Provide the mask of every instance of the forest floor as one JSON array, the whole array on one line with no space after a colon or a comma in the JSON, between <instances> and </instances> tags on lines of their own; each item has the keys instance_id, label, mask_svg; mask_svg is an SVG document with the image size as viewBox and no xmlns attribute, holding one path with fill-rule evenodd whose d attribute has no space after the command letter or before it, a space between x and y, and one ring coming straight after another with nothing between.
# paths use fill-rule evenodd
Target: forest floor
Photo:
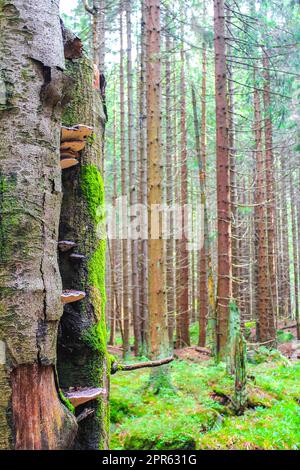
<instances>
[{"instance_id":1,"label":"forest floor","mask_svg":"<svg viewBox=\"0 0 300 470\"><path fill-rule=\"evenodd\" d=\"M143 450L158 449L164 450L173 449L300 449L300 362L296 359L290 360L278 351L261 348L249 356L247 394L248 399L247 408L242 416L238 416L233 412L232 401L234 390L234 378L227 373L225 364L215 365L205 350L197 350L197 346L175 351L175 360L169 367L173 388L161 390L156 396L149 387L149 369L118 373L111 378L111 449ZM288 356L290 349L287 345L293 340L293 334L283 329L280 347ZM117 348L111 348L111 352L116 355L121 350ZM192 339L198 333L192 327L191 335Z\"/></svg>"}]
</instances>

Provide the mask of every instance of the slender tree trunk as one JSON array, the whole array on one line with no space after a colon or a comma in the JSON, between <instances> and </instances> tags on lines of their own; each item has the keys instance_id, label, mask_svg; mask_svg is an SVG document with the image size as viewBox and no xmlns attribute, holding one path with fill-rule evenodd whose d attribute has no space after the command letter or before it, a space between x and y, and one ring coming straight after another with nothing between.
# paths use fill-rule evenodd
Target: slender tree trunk
<instances>
[{"instance_id":1,"label":"slender tree trunk","mask_svg":"<svg viewBox=\"0 0 300 470\"><path fill-rule=\"evenodd\" d=\"M136 179L136 171L134 145L134 124L133 101L133 79L131 41L131 4L130 0L127 0L126 5L127 45L127 75L128 97L128 142L129 164L130 197L130 207L134 206L137 202ZM138 239L131 239L131 256L132 278L132 303L133 326L134 332L134 349L135 355L138 355L141 342L140 315L139 277L138 276Z\"/></svg>"},{"instance_id":2,"label":"slender tree trunk","mask_svg":"<svg viewBox=\"0 0 300 470\"><path fill-rule=\"evenodd\" d=\"M149 279L148 283L149 293L149 318L150 340L150 357L154 359L166 356L169 349L168 337L167 320L165 278L165 265L162 234L159 234L158 238L154 238L152 233L157 227L154 226L151 211L154 205L160 205L162 202L161 139L161 91L160 84L161 74L160 51L160 0L146 0L147 55L147 106L148 112L147 129L148 180L148 228L149 232L148 243L149 269ZM155 371L160 375L164 374L164 370Z\"/></svg>"},{"instance_id":3,"label":"slender tree trunk","mask_svg":"<svg viewBox=\"0 0 300 470\"><path fill-rule=\"evenodd\" d=\"M109 311L110 319L110 335L108 344L113 346L115 342L116 326L116 316L118 308L117 307L118 300L117 297L118 294L115 287L116 286L115 277L115 272L117 269L117 258L116 254L117 248L117 240L113 239L111 242L111 256L109 256L110 273L111 283L111 307ZM113 191L112 204L114 208L116 207L117 197L117 159L116 136L116 128L117 124L116 120L116 81L114 84L114 98L113 121Z\"/></svg>"},{"instance_id":4,"label":"slender tree trunk","mask_svg":"<svg viewBox=\"0 0 300 470\"><path fill-rule=\"evenodd\" d=\"M166 109L166 179L167 183L166 198L168 207L173 208L173 176L172 153L172 113L171 90L171 63L170 59L171 47L171 39L168 30L166 32L166 57L165 76L166 86L165 93L166 99L165 103ZM169 327L172 323L175 315L175 282L174 259L174 224L173 213L170 213L169 237L166 242L167 244L166 256L167 260L166 268L167 272L167 299L168 321ZM173 334L172 329L169 328L169 338L171 347L173 347Z\"/></svg>"},{"instance_id":5,"label":"slender tree trunk","mask_svg":"<svg viewBox=\"0 0 300 470\"><path fill-rule=\"evenodd\" d=\"M287 172L288 170L286 161L284 155L281 158L281 206L282 210L281 214L282 220L282 224L281 228L282 232L282 243L281 247L282 253L282 281L281 291L282 295L281 299L282 309L282 314L285 320L290 317L291 309L291 295L290 268L289 244L288 217L288 204L287 200L288 194L288 181Z\"/></svg>"},{"instance_id":6,"label":"slender tree trunk","mask_svg":"<svg viewBox=\"0 0 300 470\"><path fill-rule=\"evenodd\" d=\"M199 309L199 338L198 345L204 347L206 342L206 327L209 307L208 302L207 266L207 257L210 253L207 253L208 234L207 217L205 217L204 224L205 224L203 232L203 245L200 251L199 291L200 302ZM201 98L201 144L200 149L201 155L202 171L200 171L201 199L201 203L206 213L207 209L205 185L206 175L206 155L207 151L206 134L206 98L207 58L206 43L203 39L202 48L202 75ZM206 5L204 0L203 5L203 17L206 17Z\"/></svg>"},{"instance_id":7,"label":"slender tree trunk","mask_svg":"<svg viewBox=\"0 0 300 470\"><path fill-rule=\"evenodd\" d=\"M199 324L199 346L205 347L206 335L206 327L208 312L208 296L207 273L207 244L206 240L207 236L207 228L203 227L203 245L201 246L200 257L200 301ZM192 100L194 120L195 139L197 156L199 169L200 195L202 209L205 214L206 208L205 172L204 165L206 159L204 155L206 151L204 147L201 154L199 129L200 129L197 111L196 95L194 87L192 85ZM201 223L206 224L206 218ZM202 112L203 114L203 107Z\"/></svg>"},{"instance_id":8,"label":"slender tree trunk","mask_svg":"<svg viewBox=\"0 0 300 470\"><path fill-rule=\"evenodd\" d=\"M228 132L226 86L226 68L224 14L224 4L223 0L214 0L214 23L215 69L216 118L217 174L217 202L218 224L218 275L217 298L217 353L220 358L224 357L226 348L228 330L229 312L229 304L232 294L231 251L231 224L230 201L230 174L228 144Z\"/></svg>"},{"instance_id":9,"label":"slender tree trunk","mask_svg":"<svg viewBox=\"0 0 300 470\"><path fill-rule=\"evenodd\" d=\"M144 208L147 206L147 119L146 78L146 49L145 12L145 1L142 0L141 36L141 59L140 82L140 107L139 111L140 117L140 158L141 162L140 181L140 201ZM140 313L141 319L141 335L142 351L144 354L147 350L148 340L148 267L147 263L148 255L148 246L147 239L143 238L141 242L141 278L140 282L141 288L141 296L140 301L141 309ZM147 226L147 220L143 220L144 226Z\"/></svg>"},{"instance_id":10,"label":"slender tree trunk","mask_svg":"<svg viewBox=\"0 0 300 470\"><path fill-rule=\"evenodd\" d=\"M299 275L298 271L299 265L299 255L297 249L297 216L299 219L299 212L296 216L296 209L297 205L296 202L294 186L293 173L290 173L290 185L291 207L291 213L292 233L293 247L292 245L293 251L293 263L294 285L294 304L295 310L294 310L297 328L297 339L300 340L300 332L299 309Z\"/></svg>"},{"instance_id":11,"label":"slender tree trunk","mask_svg":"<svg viewBox=\"0 0 300 470\"><path fill-rule=\"evenodd\" d=\"M177 123L177 75L176 64L177 58L176 53L174 53L172 63L172 71L173 75L172 82L172 137L173 141L172 152L172 161L174 177L174 205L178 203L178 198L180 182L180 175L178 167L178 159L179 161L178 153L177 138L178 134ZM174 333L176 325L176 320L178 309L179 287L179 241L176 235L176 230L179 228L174 226L174 249L175 247L174 255L173 272L174 284L174 293L175 297L174 314L173 316L168 315L168 327L169 341L172 348L174 347ZM173 39L173 49L176 42Z\"/></svg>"},{"instance_id":12,"label":"slender tree trunk","mask_svg":"<svg viewBox=\"0 0 300 470\"><path fill-rule=\"evenodd\" d=\"M267 235L268 253L269 287L272 305L271 305L269 323L270 335L276 337L274 316L277 309L276 306L276 271L275 248L275 215L274 173L273 152L272 125L271 114L270 86L269 59L266 50L263 57L264 77L264 90L263 94L264 110L265 117L264 121L265 141L266 188L267 208Z\"/></svg>"},{"instance_id":13,"label":"slender tree trunk","mask_svg":"<svg viewBox=\"0 0 300 470\"><path fill-rule=\"evenodd\" d=\"M86 10L92 15L92 33L93 37L92 41L93 53L93 62L97 67L100 74L104 74L105 52L105 14L106 0L93 0L93 5L90 9L87 5L87 2L84 2L86 6Z\"/></svg>"},{"instance_id":14,"label":"slender tree trunk","mask_svg":"<svg viewBox=\"0 0 300 470\"><path fill-rule=\"evenodd\" d=\"M129 305L128 282L128 268L129 264L128 251L127 228L127 210L126 206L127 194L126 176L127 172L126 157L125 128L125 107L124 84L124 61L123 38L123 18L122 3L121 1L120 24L120 104L120 140L121 162L121 185L123 202L122 205L122 229L124 233L122 235L122 260L123 276L122 274L123 282L122 290L123 296L123 329L124 333L123 340L123 354L125 358L129 351L129 336L130 322Z\"/></svg>"},{"instance_id":15,"label":"slender tree trunk","mask_svg":"<svg viewBox=\"0 0 300 470\"><path fill-rule=\"evenodd\" d=\"M179 311L177 312L176 323L176 347L178 348L185 347L190 345L189 326L189 253L187 247L187 237L183 226L183 231L180 246L180 282ZM180 55L181 59L180 92L181 92L180 99L181 119L180 123L181 141L181 201L182 223L184 226L185 220L185 207L188 202L188 179L187 156L187 140L186 117L186 95L185 72L185 64L183 37L183 27L182 30L182 42Z\"/></svg>"},{"instance_id":16,"label":"slender tree trunk","mask_svg":"<svg viewBox=\"0 0 300 470\"><path fill-rule=\"evenodd\" d=\"M269 346L274 338L273 331L269 328L269 324L271 301L268 277L268 264L267 237L265 221L265 217L266 213L265 208L266 195L265 186L265 170L262 147L262 122L259 92L256 87L254 90L254 110L255 116L254 120L255 132L256 177L255 200L255 226L257 249L257 298L258 320L257 328L259 341L263 342L270 341Z\"/></svg>"},{"instance_id":17,"label":"slender tree trunk","mask_svg":"<svg viewBox=\"0 0 300 470\"><path fill-rule=\"evenodd\" d=\"M239 265L240 261L238 254L238 242L237 229L239 221L238 222L237 201L238 203L237 194L236 161L235 143L234 114L234 95L233 72L232 63L229 63L227 68L228 70L228 137L229 151L230 173L230 189L231 211L232 222L231 231L232 261L232 280L233 298L238 302L239 294L239 289L238 270L237 265ZM229 22L228 27L230 30L230 23L232 19L228 9L226 11L226 20ZM232 51L231 44L229 43L227 50L228 55L231 55Z\"/></svg>"}]
</instances>

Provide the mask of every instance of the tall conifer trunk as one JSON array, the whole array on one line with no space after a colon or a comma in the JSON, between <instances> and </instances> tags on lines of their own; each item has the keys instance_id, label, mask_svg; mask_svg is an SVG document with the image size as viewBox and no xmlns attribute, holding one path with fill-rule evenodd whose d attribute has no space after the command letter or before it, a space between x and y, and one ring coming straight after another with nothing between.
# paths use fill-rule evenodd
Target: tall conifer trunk
<instances>
[{"instance_id":1,"label":"tall conifer trunk","mask_svg":"<svg viewBox=\"0 0 300 470\"><path fill-rule=\"evenodd\" d=\"M218 224L218 273L217 296L217 350L219 357L223 357L225 353L228 331L229 309L229 304L232 293L231 258L231 224L230 201L230 173L228 145L228 122L227 118L226 79L225 33L224 0L214 0L214 32L215 62L215 84L216 106L216 145L217 167L217 202Z\"/></svg>"},{"instance_id":2,"label":"tall conifer trunk","mask_svg":"<svg viewBox=\"0 0 300 470\"><path fill-rule=\"evenodd\" d=\"M148 111L147 128L148 181L148 234L149 278L148 282L149 328L149 352L151 358L165 357L169 349L168 338L166 301L164 245L161 230L157 238L153 238L153 219L150 214L155 205L162 205L162 173L161 168L162 162L161 139L161 87L160 83L161 77L160 40L160 0L146 0L147 56L147 107ZM157 368L155 374L164 374L163 368Z\"/></svg>"},{"instance_id":3,"label":"tall conifer trunk","mask_svg":"<svg viewBox=\"0 0 300 470\"><path fill-rule=\"evenodd\" d=\"M268 256L268 271L270 298L271 302L269 314L270 316L269 320L270 336L275 338L275 323L274 319L277 308L276 279L275 241L276 232L275 231L276 226L275 223L275 208L274 177L274 166L272 126L271 113L270 84L270 77L268 52L264 51L263 61L264 73L264 90L263 94L264 112L265 154L266 176L267 219L267 234Z\"/></svg>"},{"instance_id":4,"label":"tall conifer trunk","mask_svg":"<svg viewBox=\"0 0 300 470\"><path fill-rule=\"evenodd\" d=\"M181 168L181 199L182 229L182 235L180 243L180 272L179 295L179 307L176 318L176 347L179 348L191 345L190 344L189 327L189 253L187 247L187 238L184 225L185 223L185 207L188 202L188 178L187 155L187 140L186 117L186 98L185 69L185 60L183 32L183 26L181 33L182 37L182 41L180 55L181 62L180 85L180 136L181 158L180 162Z\"/></svg>"},{"instance_id":5,"label":"tall conifer trunk","mask_svg":"<svg viewBox=\"0 0 300 470\"><path fill-rule=\"evenodd\" d=\"M134 120L133 97L133 82L131 33L131 10L130 1L126 0L126 20L127 42L127 69L128 117L128 143L129 165L130 207L134 206L137 202L136 175L136 171L134 145ZM137 356L141 345L140 305L138 266L138 240L131 240L131 255L132 281L131 285L132 291L132 308L134 337L134 351Z\"/></svg>"},{"instance_id":6,"label":"tall conifer trunk","mask_svg":"<svg viewBox=\"0 0 300 470\"><path fill-rule=\"evenodd\" d=\"M123 355L126 356L129 351L129 332L130 324L129 305L128 282L129 273L128 270L129 265L127 231L127 213L126 204L123 203L127 197L127 189L126 178L127 174L126 155L125 130L125 103L124 80L124 61L123 38L123 19L122 0L120 3L121 12L120 10L120 141L121 163L121 186L123 202L122 207L122 229L124 233L122 235L122 278L123 310Z\"/></svg>"}]
</instances>

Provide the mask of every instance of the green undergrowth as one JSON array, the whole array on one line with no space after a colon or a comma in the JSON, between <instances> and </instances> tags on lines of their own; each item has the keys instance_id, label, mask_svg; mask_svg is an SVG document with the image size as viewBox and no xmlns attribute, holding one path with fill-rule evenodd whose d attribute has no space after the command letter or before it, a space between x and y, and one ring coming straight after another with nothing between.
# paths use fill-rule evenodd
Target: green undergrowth
<instances>
[{"instance_id":1,"label":"green undergrowth","mask_svg":"<svg viewBox=\"0 0 300 470\"><path fill-rule=\"evenodd\" d=\"M117 373L111 380L111 449L159 449L163 450L174 449L300 449L300 395L299 391L300 363L291 365L269 362L248 366L248 407L243 416L236 416L231 405L231 398L234 392L234 381L226 372L225 364L214 365L211 361L200 364L183 361L174 361L170 366L173 389L165 389L158 395L154 395L149 388L149 369Z\"/></svg>"}]
</instances>

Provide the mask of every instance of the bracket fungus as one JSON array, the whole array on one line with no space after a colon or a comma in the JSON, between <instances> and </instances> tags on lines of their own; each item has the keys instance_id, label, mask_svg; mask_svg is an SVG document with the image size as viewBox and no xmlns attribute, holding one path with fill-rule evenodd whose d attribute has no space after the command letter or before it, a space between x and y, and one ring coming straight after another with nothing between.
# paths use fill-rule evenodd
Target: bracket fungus
<instances>
[{"instance_id":1,"label":"bracket fungus","mask_svg":"<svg viewBox=\"0 0 300 470\"><path fill-rule=\"evenodd\" d=\"M80 157L80 153L72 150L70 149L66 149L68 150L61 150L61 159L68 158L74 158L79 159Z\"/></svg>"},{"instance_id":2,"label":"bracket fungus","mask_svg":"<svg viewBox=\"0 0 300 470\"><path fill-rule=\"evenodd\" d=\"M72 127L68 127L62 126L61 131L61 142L80 141L84 141L88 138L87 137L91 136L93 132L93 128L89 126L81 125L83 124L79 124L77 125Z\"/></svg>"},{"instance_id":3,"label":"bracket fungus","mask_svg":"<svg viewBox=\"0 0 300 470\"><path fill-rule=\"evenodd\" d=\"M78 245L75 242L67 240L63 240L58 242L58 247L61 252L65 252L70 250L76 247Z\"/></svg>"},{"instance_id":4,"label":"bracket fungus","mask_svg":"<svg viewBox=\"0 0 300 470\"><path fill-rule=\"evenodd\" d=\"M77 261L79 262L84 260L85 258L86 260L86 256L85 256L81 254L73 253L68 257L73 261Z\"/></svg>"},{"instance_id":5,"label":"bracket fungus","mask_svg":"<svg viewBox=\"0 0 300 470\"><path fill-rule=\"evenodd\" d=\"M107 393L106 389L100 388L75 388L74 390L70 389L68 392L64 392L65 397L68 399L75 408L80 405L91 401L96 399L101 396L105 396Z\"/></svg>"},{"instance_id":6,"label":"bracket fungus","mask_svg":"<svg viewBox=\"0 0 300 470\"><path fill-rule=\"evenodd\" d=\"M84 149L86 143L86 139L92 134L94 128L80 124L73 127L66 127L62 126L61 131L61 145L60 149L61 153L61 168L64 169L69 168L78 164L79 163L80 151Z\"/></svg>"},{"instance_id":7,"label":"bracket fungus","mask_svg":"<svg viewBox=\"0 0 300 470\"><path fill-rule=\"evenodd\" d=\"M70 150L74 152L80 152L85 147L85 143L87 142L81 140L77 141L73 140L75 141L68 141L62 142L60 148L62 154L64 151L68 151Z\"/></svg>"},{"instance_id":8,"label":"bracket fungus","mask_svg":"<svg viewBox=\"0 0 300 470\"><path fill-rule=\"evenodd\" d=\"M83 299L86 297L86 293L81 291L73 290L64 290L61 295L61 300L63 304L65 304L75 302Z\"/></svg>"},{"instance_id":9,"label":"bracket fungus","mask_svg":"<svg viewBox=\"0 0 300 470\"><path fill-rule=\"evenodd\" d=\"M80 162L75 158L65 158L60 161L61 169L65 169L69 168L78 164Z\"/></svg>"}]
</instances>

